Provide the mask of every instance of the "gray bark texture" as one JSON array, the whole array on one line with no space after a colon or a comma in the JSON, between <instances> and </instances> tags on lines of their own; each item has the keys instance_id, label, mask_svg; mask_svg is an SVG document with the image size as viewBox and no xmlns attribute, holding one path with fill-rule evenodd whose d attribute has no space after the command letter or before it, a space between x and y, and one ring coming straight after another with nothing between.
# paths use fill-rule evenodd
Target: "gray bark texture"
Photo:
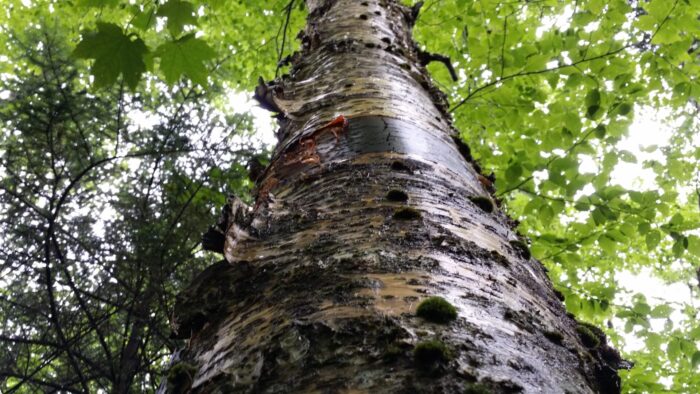
<instances>
[{"instance_id":1,"label":"gray bark texture","mask_svg":"<svg viewBox=\"0 0 700 394\"><path fill-rule=\"evenodd\" d=\"M307 2L310 12L300 51L293 56L290 74L259 87L255 95L264 105L280 114L280 141L271 164L259 178L255 205L249 208L237 201L230 205L224 251L226 260L207 269L178 298L173 321L174 336L189 340L176 356L162 389L169 392L328 392L563 393L620 392L617 370L624 363L599 329L578 323L567 315L540 262L530 257L526 242L514 231L512 222L496 208L487 180L475 170L465 145L454 144L456 132L446 111L445 96L431 84L410 34L416 12L391 0L320 0Z\"/></svg>"}]
</instances>

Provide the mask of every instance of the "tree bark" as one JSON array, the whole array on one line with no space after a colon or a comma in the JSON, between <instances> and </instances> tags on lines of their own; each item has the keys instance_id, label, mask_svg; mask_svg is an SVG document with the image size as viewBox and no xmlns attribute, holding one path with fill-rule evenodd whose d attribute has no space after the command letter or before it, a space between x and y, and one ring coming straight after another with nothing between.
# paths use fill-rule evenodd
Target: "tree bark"
<instances>
[{"instance_id":1,"label":"tree bark","mask_svg":"<svg viewBox=\"0 0 700 394\"><path fill-rule=\"evenodd\" d=\"M445 110L445 97L431 83L410 35L416 12L391 0L307 1L310 14L302 39L302 52L294 55L290 74L259 88L255 95L281 114L280 142L270 166L258 181L257 201L250 210L237 211L240 217L229 229L225 250L227 261L209 268L179 297L174 318L176 335L190 339L168 375L167 388L174 392L396 392L530 392L565 393L619 392L617 370L623 363L598 329L578 324L565 310L539 261L530 258L525 241L513 230L510 219L495 208L487 180L474 169L465 146L457 147L452 136L456 133ZM430 296L439 296L457 309L457 318L451 321L448 306L434 300L417 315L417 306Z\"/></svg>"}]
</instances>

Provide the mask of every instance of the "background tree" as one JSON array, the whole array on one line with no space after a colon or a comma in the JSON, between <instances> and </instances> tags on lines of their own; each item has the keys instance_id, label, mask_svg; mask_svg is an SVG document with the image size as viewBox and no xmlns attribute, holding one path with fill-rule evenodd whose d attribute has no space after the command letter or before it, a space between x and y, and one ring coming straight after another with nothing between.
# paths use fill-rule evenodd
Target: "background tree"
<instances>
[{"instance_id":1,"label":"background tree","mask_svg":"<svg viewBox=\"0 0 700 394\"><path fill-rule=\"evenodd\" d=\"M224 116L208 105L205 92L182 85L161 93L156 90L126 95L123 86L88 94L80 69L70 57L59 29L47 27L27 35L14 35L12 44L15 51L13 77L4 79L1 89L9 95L0 112L3 125L2 233L5 246L2 253L2 322L0 375L6 392L59 391L91 392L101 389L117 392L153 390L159 381L163 361L177 345L169 338L168 320L178 288L212 260L195 253L203 229L215 219L216 207L224 203L220 191L244 189L248 179L239 163L257 152L242 138L251 125L249 116ZM135 116L142 118L139 125L132 121Z\"/></svg>"},{"instance_id":2,"label":"background tree","mask_svg":"<svg viewBox=\"0 0 700 394\"><path fill-rule=\"evenodd\" d=\"M614 325L608 332L620 346L638 337L644 346L628 347L626 358L636 361L636 367L622 376L627 391L688 390L697 385L696 369L700 359L696 344L700 336L694 306L698 249L698 202L693 177L697 175L698 3L690 1L584 1L519 2L463 1L426 2L416 28L416 38L432 52L450 54L461 80L451 83L445 70L436 63L428 67L449 96L455 121L483 168L495 171L497 191L511 215L521 221L520 231L533 239L532 253L547 266L570 311L591 323ZM131 102L129 86L153 90L162 87L152 76L139 83L142 72L151 72L174 84L182 77L251 91L259 74L271 79L276 68L260 58L281 59L297 45L290 37L302 24L301 2L260 3L255 1L225 2L170 1L164 4L90 0L73 3L35 2L29 8L19 1L9 1L2 17L3 31L25 32L59 20L64 39L100 47L99 37L111 37L126 45L102 51L76 51L79 56L96 58L92 72L98 85L123 80L122 96ZM654 108L676 122L667 144L635 152L625 152L622 144L635 117ZM624 272L640 273L672 283L693 285L693 294L676 303L649 298L644 290L633 289L618 280ZM627 161L636 161L656 174L655 183L642 187L621 187L613 175ZM17 53L14 35L4 34L2 68L4 82L17 80ZM12 196L5 190L2 197L13 203L38 197L22 188L23 193ZM43 354L35 350L26 352L38 367ZM47 333L32 319L27 332ZM16 99L4 93L3 109ZM221 105L221 97L214 92L211 102ZM22 294L11 289L8 284L2 294ZM83 86L88 84L82 70L78 76ZM14 329L4 328L3 335L15 335ZM95 333L91 334L93 348L98 349ZM15 320L27 312L16 309ZM5 328L12 320L4 312ZM34 245L18 238L18 245ZM12 138L6 128L2 138ZM210 66L203 75L202 63ZM7 380L9 388L18 381ZM166 316L160 315L163 328Z\"/></svg>"}]
</instances>

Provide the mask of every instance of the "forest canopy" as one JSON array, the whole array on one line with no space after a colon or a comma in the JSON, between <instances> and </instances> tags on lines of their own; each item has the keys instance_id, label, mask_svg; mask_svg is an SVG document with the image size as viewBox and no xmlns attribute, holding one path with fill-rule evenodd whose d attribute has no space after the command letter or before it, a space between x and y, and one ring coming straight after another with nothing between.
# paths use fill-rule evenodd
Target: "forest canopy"
<instances>
[{"instance_id":1,"label":"forest canopy","mask_svg":"<svg viewBox=\"0 0 700 394\"><path fill-rule=\"evenodd\" d=\"M288 73L288 59L300 45L295 36L303 26L307 10L301 0L262 1L6 0L0 15L0 156L0 232L4 246L0 256L0 392L65 391L73 392L114 391L154 391L160 383L170 356L183 343L170 338L169 318L178 292L219 257L201 250L201 235L214 222L229 193L249 200L253 184L247 173L270 157L263 128L268 119L254 119L247 101L258 83ZM624 392L692 392L700 386L700 326L697 306L700 299L700 2L695 0L540 0L536 1L430 0L423 5L413 34L423 51L447 56L456 73L456 81L442 62L427 65L439 88L447 95L454 124L485 174L493 172L500 205L518 223L518 231L529 239L532 255L545 265L569 312L582 321L600 326L635 367L621 373Z\"/></svg>"}]
</instances>

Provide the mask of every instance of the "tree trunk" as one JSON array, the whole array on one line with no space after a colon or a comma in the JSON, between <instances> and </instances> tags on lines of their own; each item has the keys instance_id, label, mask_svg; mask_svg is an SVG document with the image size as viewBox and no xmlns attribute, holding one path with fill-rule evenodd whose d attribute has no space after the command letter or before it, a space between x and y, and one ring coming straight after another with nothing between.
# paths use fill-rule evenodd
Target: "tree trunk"
<instances>
[{"instance_id":1,"label":"tree trunk","mask_svg":"<svg viewBox=\"0 0 700 394\"><path fill-rule=\"evenodd\" d=\"M600 330L579 324L567 315L540 262L531 258L525 242L517 236L508 218L495 208L488 181L473 168L466 145L456 146L443 95L431 84L410 33L416 12L391 0L308 1L308 24L302 37L302 53L293 56L291 74L258 89L257 96L281 115L280 143L269 169L259 178L255 208L232 211L225 250L228 262L210 267L180 296L174 318L176 335L190 339L167 378L169 391L218 392L530 392L565 393L619 392L617 368L623 364ZM456 319L452 319L450 304L457 309Z\"/></svg>"}]
</instances>

